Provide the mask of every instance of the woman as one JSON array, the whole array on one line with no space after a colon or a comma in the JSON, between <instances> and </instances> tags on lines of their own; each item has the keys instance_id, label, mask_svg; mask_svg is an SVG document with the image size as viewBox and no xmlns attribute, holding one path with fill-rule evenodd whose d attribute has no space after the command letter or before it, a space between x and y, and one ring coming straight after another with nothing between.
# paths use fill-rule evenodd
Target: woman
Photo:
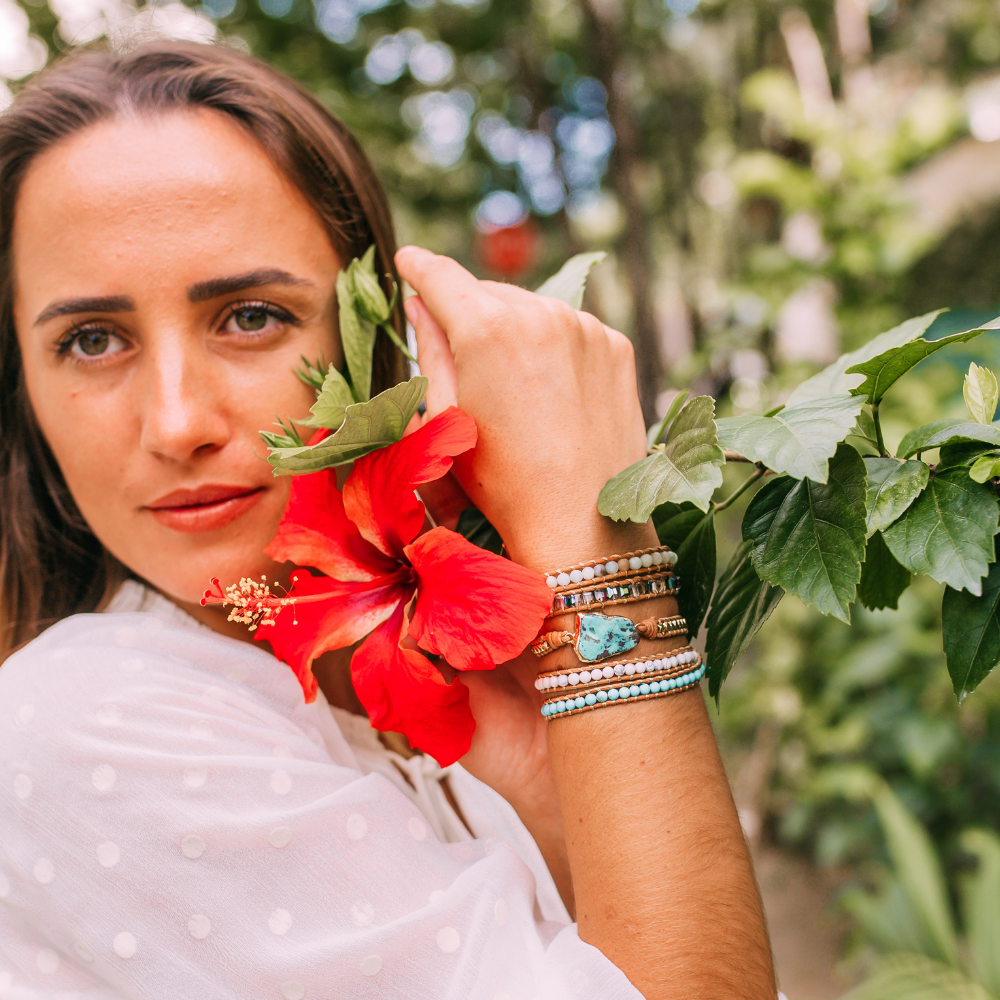
<instances>
[{"instance_id":1,"label":"woman","mask_svg":"<svg viewBox=\"0 0 1000 1000\"><path fill-rule=\"evenodd\" d=\"M462 485L500 531L514 560L539 571L657 544L651 525L616 525L598 516L595 500L602 483L645 452L629 343L586 314L516 288L476 280L454 262L413 247L395 254L386 198L356 142L318 103L271 69L220 47L148 46L121 58L92 53L54 67L24 90L0 122L0 354L2 366L2 610L7 659L0 674L0 995L14 997L695 997L774 998L775 990L761 908L736 815L699 690L546 722L533 683L539 663L531 653L484 676L463 676L478 725L471 749L442 791L432 761L389 753L356 710L341 654L316 670L328 698L306 706L294 675L199 598L210 577L288 576L262 553L279 522L290 485L260 460L257 432L277 414L304 417L313 395L291 373L301 355L340 360L333 286L339 269L374 241L382 271L398 272L419 294L408 302L432 415L456 403L477 421L480 443L461 469ZM399 380L402 363L387 340L377 346L375 390ZM664 597L622 609L634 619L677 611ZM545 660L546 668L571 662L562 648Z\"/></svg>"}]
</instances>

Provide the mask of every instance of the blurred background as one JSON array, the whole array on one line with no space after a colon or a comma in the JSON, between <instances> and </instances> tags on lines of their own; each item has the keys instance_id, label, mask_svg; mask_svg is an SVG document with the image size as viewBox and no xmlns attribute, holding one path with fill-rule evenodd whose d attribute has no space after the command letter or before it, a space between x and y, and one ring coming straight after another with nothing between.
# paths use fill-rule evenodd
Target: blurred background
<instances>
[{"instance_id":1,"label":"blurred background","mask_svg":"<svg viewBox=\"0 0 1000 1000\"><path fill-rule=\"evenodd\" d=\"M715 396L719 413L766 412L798 381L845 351L910 315L950 305L930 336L965 328L1000 312L1000 8L997 0L358 0L228 0L140 5L116 0L0 0L0 108L33 73L74 45L127 46L156 34L232 46L264 57L299 80L357 132L390 191L400 238L454 256L477 273L534 287L574 252L607 250L588 287L586 307L634 339L646 421L661 415L680 386ZM905 899L893 892L903 874L869 789L881 778L928 833L951 904L976 863L966 830L1000 827L1000 685L990 678L961 708L955 702L941 652L939 588L925 578L905 593L899 613L855 611L851 627L827 620L787 597L724 689L715 720L768 909L783 991L793 1000L840 996L863 975L874 954L922 947ZM993 334L925 363L882 407L889 444L934 415L962 414L961 375L971 359L998 367L1000 340ZM728 546L737 544L739 517L733 517ZM1000 936L1000 892L993 932Z\"/></svg>"}]
</instances>

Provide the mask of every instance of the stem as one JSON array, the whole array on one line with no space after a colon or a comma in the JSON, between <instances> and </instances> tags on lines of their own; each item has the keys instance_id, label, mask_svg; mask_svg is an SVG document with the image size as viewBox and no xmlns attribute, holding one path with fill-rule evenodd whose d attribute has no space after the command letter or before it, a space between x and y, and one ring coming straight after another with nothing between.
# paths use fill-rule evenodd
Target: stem
<instances>
[{"instance_id":1,"label":"stem","mask_svg":"<svg viewBox=\"0 0 1000 1000\"><path fill-rule=\"evenodd\" d=\"M723 510L730 506L754 483L763 477L766 473L767 469L759 465L755 472L749 477L727 498L714 506L715 513Z\"/></svg>"},{"instance_id":2,"label":"stem","mask_svg":"<svg viewBox=\"0 0 1000 1000\"><path fill-rule=\"evenodd\" d=\"M871 403L873 420L876 433L876 445L881 457L889 457L885 447L880 423L879 412L880 402Z\"/></svg>"}]
</instances>

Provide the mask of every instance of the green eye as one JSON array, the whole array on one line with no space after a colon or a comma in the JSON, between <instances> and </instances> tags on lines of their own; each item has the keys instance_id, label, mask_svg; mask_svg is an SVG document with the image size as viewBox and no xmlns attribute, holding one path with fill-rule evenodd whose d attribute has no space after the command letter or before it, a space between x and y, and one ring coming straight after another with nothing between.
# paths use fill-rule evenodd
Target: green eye
<instances>
[{"instance_id":1,"label":"green eye","mask_svg":"<svg viewBox=\"0 0 1000 1000\"><path fill-rule=\"evenodd\" d=\"M269 317L268 311L259 307L245 307L236 310L233 314L237 327L241 330L250 332L262 330L267 324Z\"/></svg>"},{"instance_id":2,"label":"green eye","mask_svg":"<svg viewBox=\"0 0 1000 1000\"><path fill-rule=\"evenodd\" d=\"M89 356L95 356L103 354L108 350L109 342L109 336L108 331L99 329L82 332L78 337L77 341L80 351Z\"/></svg>"}]
</instances>

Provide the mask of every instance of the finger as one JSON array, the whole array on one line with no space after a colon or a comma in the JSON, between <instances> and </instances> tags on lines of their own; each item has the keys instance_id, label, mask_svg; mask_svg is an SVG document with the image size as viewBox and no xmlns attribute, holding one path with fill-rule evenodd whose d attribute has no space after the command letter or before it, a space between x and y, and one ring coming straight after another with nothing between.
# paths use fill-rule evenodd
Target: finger
<instances>
[{"instance_id":1,"label":"finger","mask_svg":"<svg viewBox=\"0 0 1000 1000\"><path fill-rule=\"evenodd\" d=\"M409 246L397 251L396 262L400 274L415 290L427 308L443 329L454 347L454 338L469 330L477 330L498 316L498 311L503 309L503 304L485 289L484 284L458 263L450 258L437 255L418 247Z\"/></svg>"},{"instance_id":2,"label":"finger","mask_svg":"<svg viewBox=\"0 0 1000 1000\"><path fill-rule=\"evenodd\" d=\"M445 333L418 297L411 297L403 304L407 317L414 328L417 344L418 363L421 373L430 378L426 397L427 415L430 419L450 406L457 405L457 375L453 356Z\"/></svg>"}]
</instances>

